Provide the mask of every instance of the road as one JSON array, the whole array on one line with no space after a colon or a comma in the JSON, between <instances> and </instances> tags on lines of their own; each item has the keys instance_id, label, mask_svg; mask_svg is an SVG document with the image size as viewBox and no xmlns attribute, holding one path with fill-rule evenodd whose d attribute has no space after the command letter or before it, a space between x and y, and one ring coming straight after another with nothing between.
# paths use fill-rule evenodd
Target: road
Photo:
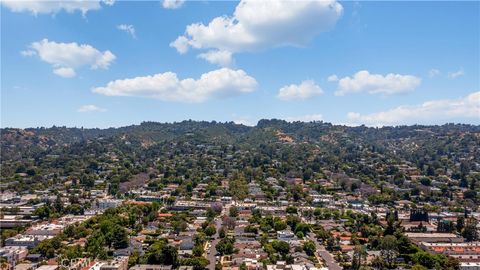
<instances>
[{"instance_id":1,"label":"road","mask_svg":"<svg viewBox=\"0 0 480 270\"><path fill-rule=\"evenodd\" d=\"M312 234L308 234L308 238L314 242L316 246L316 250L317 252L322 258L325 262L326 266L329 270L341 270L343 269L336 261L330 252L327 251L323 245L319 243L316 237Z\"/></svg>"},{"instance_id":2,"label":"road","mask_svg":"<svg viewBox=\"0 0 480 270\"><path fill-rule=\"evenodd\" d=\"M215 257L217 253L217 251L215 247L218 243L220 240L218 232L222 225L222 222L221 217L216 217L214 221L215 222L215 226L217 230L213 238L214 239L211 243L210 249L208 250L207 257L208 261L209 259L209 264L207 267L208 269L213 270L215 269L216 262L216 258Z\"/></svg>"}]
</instances>

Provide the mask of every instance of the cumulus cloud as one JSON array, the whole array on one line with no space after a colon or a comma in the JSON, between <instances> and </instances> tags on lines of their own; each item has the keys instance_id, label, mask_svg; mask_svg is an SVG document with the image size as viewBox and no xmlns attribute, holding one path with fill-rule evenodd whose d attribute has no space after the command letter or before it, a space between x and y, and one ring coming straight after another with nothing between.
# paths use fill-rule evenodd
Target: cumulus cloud
<instances>
[{"instance_id":1,"label":"cumulus cloud","mask_svg":"<svg viewBox=\"0 0 480 270\"><path fill-rule=\"evenodd\" d=\"M279 91L277 96L279 99L288 101L293 100L304 100L316 96L321 95L324 91L312 80L304 80L300 85L293 84L286 86L282 87Z\"/></svg>"},{"instance_id":2,"label":"cumulus cloud","mask_svg":"<svg viewBox=\"0 0 480 270\"><path fill-rule=\"evenodd\" d=\"M290 117L286 117L285 120L289 122L293 122L297 121L304 122L308 122L321 121L323 120L323 116L320 114L307 114L309 115L296 116Z\"/></svg>"},{"instance_id":3,"label":"cumulus cloud","mask_svg":"<svg viewBox=\"0 0 480 270\"><path fill-rule=\"evenodd\" d=\"M30 56L36 55L36 51L32 50L24 50L20 52L22 56L27 56L25 57Z\"/></svg>"},{"instance_id":4,"label":"cumulus cloud","mask_svg":"<svg viewBox=\"0 0 480 270\"><path fill-rule=\"evenodd\" d=\"M353 124L363 124L371 126L384 126L410 124L424 124L443 123L457 119L471 119L480 122L480 91L472 93L465 97L454 99L436 100L428 101L418 105L400 106L386 111L363 115L355 112L348 112L347 119Z\"/></svg>"},{"instance_id":5,"label":"cumulus cloud","mask_svg":"<svg viewBox=\"0 0 480 270\"><path fill-rule=\"evenodd\" d=\"M248 126L255 126L255 122L254 124L251 120L243 118L238 118L240 119L235 119L232 121L236 124Z\"/></svg>"},{"instance_id":6,"label":"cumulus cloud","mask_svg":"<svg viewBox=\"0 0 480 270\"><path fill-rule=\"evenodd\" d=\"M255 126L258 121L258 120L253 119L251 116L247 115L239 115L235 113L234 112L231 116L233 120L232 120L235 124L239 124L247 126Z\"/></svg>"},{"instance_id":7,"label":"cumulus cloud","mask_svg":"<svg viewBox=\"0 0 480 270\"><path fill-rule=\"evenodd\" d=\"M171 72L160 73L153 75L113 81L109 82L106 86L94 88L93 92L109 96L133 96L151 98L167 101L194 103L204 102L209 99L225 97L243 93L253 92L257 86L257 81L248 75L242 70L234 70L227 68L223 68L200 75L202 76L198 79L189 78L180 80L175 73Z\"/></svg>"},{"instance_id":8,"label":"cumulus cloud","mask_svg":"<svg viewBox=\"0 0 480 270\"><path fill-rule=\"evenodd\" d=\"M189 47L189 39L184 36L179 36L176 40L170 43L170 47L172 47L176 48L177 52L181 54L185 54L188 51Z\"/></svg>"},{"instance_id":9,"label":"cumulus cloud","mask_svg":"<svg viewBox=\"0 0 480 270\"><path fill-rule=\"evenodd\" d=\"M330 75L327 79L327 81L331 82L335 82L339 80L338 79L337 75L333 74L334 75Z\"/></svg>"},{"instance_id":10,"label":"cumulus cloud","mask_svg":"<svg viewBox=\"0 0 480 270\"><path fill-rule=\"evenodd\" d=\"M429 77L431 78L436 76L440 74L440 71L437 69L431 69L429 72Z\"/></svg>"},{"instance_id":11,"label":"cumulus cloud","mask_svg":"<svg viewBox=\"0 0 480 270\"><path fill-rule=\"evenodd\" d=\"M187 26L184 35L179 37L169 45L176 48L179 53L186 53L189 48L225 51L232 53L261 50L273 47L288 46L305 46L317 35L333 28L343 11L343 6L334 0L322 1L287 1L271 0L267 1L243 0L237 6L233 15L216 17L206 25L202 23L195 23Z\"/></svg>"},{"instance_id":12,"label":"cumulus cloud","mask_svg":"<svg viewBox=\"0 0 480 270\"><path fill-rule=\"evenodd\" d=\"M131 36L132 36L132 38L136 39L136 34L135 29L133 25L121 24L119 25L117 25L117 29L125 32Z\"/></svg>"},{"instance_id":13,"label":"cumulus cloud","mask_svg":"<svg viewBox=\"0 0 480 270\"><path fill-rule=\"evenodd\" d=\"M61 77L68 78L75 77L76 75L76 73L74 69L65 67L61 67L53 70L53 73Z\"/></svg>"},{"instance_id":14,"label":"cumulus cloud","mask_svg":"<svg viewBox=\"0 0 480 270\"><path fill-rule=\"evenodd\" d=\"M80 11L84 15L91 10L97 10L101 9L101 2L107 5L111 5L115 2L111 0L102 1L94 0L61 0L57 1L35 0L24 1L12 0L2 0L1 4L9 9L13 12L29 12L36 15L39 14L46 14L57 13L61 11L65 11L69 13Z\"/></svg>"},{"instance_id":15,"label":"cumulus cloud","mask_svg":"<svg viewBox=\"0 0 480 270\"><path fill-rule=\"evenodd\" d=\"M75 69L84 66L88 66L92 69L108 69L110 65L116 58L114 54L107 50L103 52L100 51L90 45L73 43L59 43L46 39L44 39L38 42L33 42L30 46L29 50L20 52L23 56L29 56L38 55L42 61L51 64L54 69L54 73L63 77L70 77L75 76Z\"/></svg>"},{"instance_id":16,"label":"cumulus cloud","mask_svg":"<svg viewBox=\"0 0 480 270\"><path fill-rule=\"evenodd\" d=\"M230 66L232 63L232 53L228 51L211 50L205 53L202 53L198 55L198 57L204 59L213 64L215 64L224 67Z\"/></svg>"},{"instance_id":17,"label":"cumulus cloud","mask_svg":"<svg viewBox=\"0 0 480 270\"><path fill-rule=\"evenodd\" d=\"M104 108L99 107L95 105L90 104L88 105L84 105L77 109L77 112L83 113L92 112L104 112L108 111Z\"/></svg>"},{"instance_id":18,"label":"cumulus cloud","mask_svg":"<svg viewBox=\"0 0 480 270\"><path fill-rule=\"evenodd\" d=\"M357 72L351 77L345 77L338 80L338 86L335 95L340 96L351 93L367 92L371 94L382 94L389 95L403 93L412 91L420 85L422 79L411 75L403 75L390 73L386 75L376 74L370 74L369 71L363 70Z\"/></svg>"},{"instance_id":19,"label":"cumulus cloud","mask_svg":"<svg viewBox=\"0 0 480 270\"><path fill-rule=\"evenodd\" d=\"M170 9L175 9L179 8L184 5L185 0L163 0L162 3L163 8Z\"/></svg>"},{"instance_id":20,"label":"cumulus cloud","mask_svg":"<svg viewBox=\"0 0 480 270\"><path fill-rule=\"evenodd\" d=\"M452 72L449 72L448 77L451 78L456 78L464 75L464 73L463 69L460 69L460 70Z\"/></svg>"}]
</instances>

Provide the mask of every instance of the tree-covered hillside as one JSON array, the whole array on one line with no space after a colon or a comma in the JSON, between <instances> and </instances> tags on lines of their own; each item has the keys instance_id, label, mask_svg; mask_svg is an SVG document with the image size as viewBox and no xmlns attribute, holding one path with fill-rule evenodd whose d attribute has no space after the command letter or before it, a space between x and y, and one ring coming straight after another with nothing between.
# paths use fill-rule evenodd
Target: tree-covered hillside
<instances>
[{"instance_id":1,"label":"tree-covered hillside","mask_svg":"<svg viewBox=\"0 0 480 270\"><path fill-rule=\"evenodd\" d=\"M31 190L71 181L78 185L93 187L96 180L105 180L112 194L117 194L125 184L141 173L148 174L151 181L141 182L154 188L171 183L180 183L180 193L188 193L191 187L203 182L209 183L212 192L222 179L234 179L240 175L248 181L252 179L264 179L271 176L281 179L300 177L305 181L338 176L337 183L340 189L354 191L359 189L380 188L385 191L378 201L391 201L404 198L416 198L427 201L444 200L459 190L465 194L462 203L473 205L479 202L478 198L480 162L480 126L447 124L442 126L408 126L376 128L339 126L321 122L289 122L274 119L260 121L253 127L230 123L185 121L178 123L164 123L146 122L136 125L118 128L100 129L69 128L63 127L18 129L1 129L2 171L2 189ZM157 179L156 175L162 175L161 181Z\"/></svg>"}]
</instances>

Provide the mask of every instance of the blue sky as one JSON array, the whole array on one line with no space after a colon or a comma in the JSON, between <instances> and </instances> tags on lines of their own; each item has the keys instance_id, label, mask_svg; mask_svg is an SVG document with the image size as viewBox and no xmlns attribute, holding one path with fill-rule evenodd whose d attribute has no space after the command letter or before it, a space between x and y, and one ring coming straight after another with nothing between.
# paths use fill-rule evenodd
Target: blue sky
<instances>
[{"instance_id":1,"label":"blue sky","mask_svg":"<svg viewBox=\"0 0 480 270\"><path fill-rule=\"evenodd\" d=\"M170 122L188 119L201 120L234 121L251 125L263 118L277 118L289 120L320 120L340 124L376 126L406 124L442 124L448 122L480 124L480 2L286 2L272 1L262 5L254 1L232 2L157 1L135 2L17 2L1 1L1 127L71 126L98 127L123 126L148 121Z\"/></svg>"}]
</instances>

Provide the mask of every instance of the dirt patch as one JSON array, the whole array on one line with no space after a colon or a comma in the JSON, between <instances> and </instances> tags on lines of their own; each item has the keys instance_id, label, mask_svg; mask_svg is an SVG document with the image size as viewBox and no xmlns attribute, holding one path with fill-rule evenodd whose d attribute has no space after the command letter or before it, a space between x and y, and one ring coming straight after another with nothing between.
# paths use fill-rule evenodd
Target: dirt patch
<instances>
[{"instance_id":1,"label":"dirt patch","mask_svg":"<svg viewBox=\"0 0 480 270\"><path fill-rule=\"evenodd\" d=\"M121 183L120 184L119 191L123 193L135 188L141 187L146 184L148 179L149 179L149 175L146 173L141 173L134 175L129 181Z\"/></svg>"}]
</instances>

